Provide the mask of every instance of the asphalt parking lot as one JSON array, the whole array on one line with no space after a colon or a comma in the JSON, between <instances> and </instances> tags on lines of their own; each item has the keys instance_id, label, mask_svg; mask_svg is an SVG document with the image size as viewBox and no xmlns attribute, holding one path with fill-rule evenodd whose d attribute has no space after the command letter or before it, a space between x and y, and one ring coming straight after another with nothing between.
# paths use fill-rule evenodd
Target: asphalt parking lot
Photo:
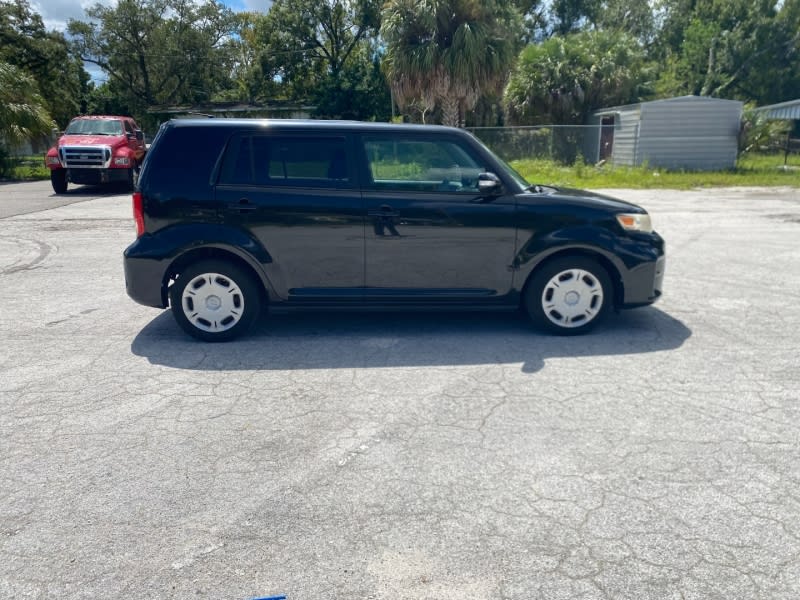
<instances>
[{"instance_id":1,"label":"asphalt parking lot","mask_svg":"<svg viewBox=\"0 0 800 600\"><path fill-rule=\"evenodd\" d=\"M46 182L0 186L0 598L251 598L285 594L288 600L324 599L797 598L800 592L800 190L615 191L647 208L669 246L664 298L658 305L615 315L590 336L554 339L537 333L518 315L281 315L265 319L254 335L228 345L205 345L182 334L169 314L136 305L125 294L120 253L135 237L129 196L83 188L57 199Z\"/></svg>"}]
</instances>

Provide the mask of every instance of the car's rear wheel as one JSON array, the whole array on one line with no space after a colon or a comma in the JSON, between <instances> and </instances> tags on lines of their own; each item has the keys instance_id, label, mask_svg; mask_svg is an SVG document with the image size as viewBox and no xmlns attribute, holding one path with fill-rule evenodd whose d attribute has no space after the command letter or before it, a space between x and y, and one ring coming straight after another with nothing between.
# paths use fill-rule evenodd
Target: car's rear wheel
<instances>
[{"instance_id":1,"label":"car's rear wheel","mask_svg":"<svg viewBox=\"0 0 800 600\"><path fill-rule=\"evenodd\" d=\"M205 260L192 264L181 272L169 290L171 309L178 324L189 334L199 339L210 342L227 341L235 338L246 332L259 314L261 309L261 298L257 284L246 271L234 264L221 260Z\"/></svg>"},{"instance_id":2,"label":"car's rear wheel","mask_svg":"<svg viewBox=\"0 0 800 600\"><path fill-rule=\"evenodd\" d=\"M51 184L53 189L56 194L63 194L67 192L68 184L65 169L60 168L58 169L54 169L50 171Z\"/></svg>"},{"instance_id":3,"label":"car's rear wheel","mask_svg":"<svg viewBox=\"0 0 800 600\"><path fill-rule=\"evenodd\" d=\"M599 323L605 317L613 303L613 289L608 273L599 263L588 258L576 256L560 258L546 264L534 273L533 277L525 292L524 305L533 322L541 329L561 335L575 335L587 332Z\"/></svg>"}]
</instances>

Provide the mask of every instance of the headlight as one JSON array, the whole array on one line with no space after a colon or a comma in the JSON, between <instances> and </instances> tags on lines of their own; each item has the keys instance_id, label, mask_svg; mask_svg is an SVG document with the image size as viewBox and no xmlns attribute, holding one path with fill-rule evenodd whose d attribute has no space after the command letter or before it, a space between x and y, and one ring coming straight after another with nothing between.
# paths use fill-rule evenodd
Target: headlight
<instances>
[{"instance_id":1,"label":"headlight","mask_svg":"<svg viewBox=\"0 0 800 600\"><path fill-rule=\"evenodd\" d=\"M60 163L59 158L56 156L46 156L46 164L53 165L59 165Z\"/></svg>"},{"instance_id":2,"label":"headlight","mask_svg":"<svg viewBox=\"0 0 800 600\"><path fill-rule=\"evenodd\" d=\"M126 157L115 157L114 159L114 163L115 165L128 166L130 163L130 158Z\"/></svg>"},{"instance_id":3,"label":"headlight","mask_svg":"<svg viewBox=\"0 0 800 600\"><path fill-rule=\"evenodd\" d=\"M625 213L621 214L617 214L616 218L619 224L627 231L643 232L648 233L652 232L653 230L651 219L649 215L645 213Z\"/></svg>"}]
</instances>

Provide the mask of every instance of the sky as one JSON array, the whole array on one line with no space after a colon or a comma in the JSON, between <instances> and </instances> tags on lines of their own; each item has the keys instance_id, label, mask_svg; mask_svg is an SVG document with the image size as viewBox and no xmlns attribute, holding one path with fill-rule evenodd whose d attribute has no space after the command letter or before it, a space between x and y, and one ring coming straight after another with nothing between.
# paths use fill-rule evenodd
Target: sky
<instances>
[{"instance_id":1,"label":"sky","mask_svg":"<svg viewBox=\"0 0 800 600\"><path fill-rule=\"evenodd\" d=\"M67 22L71 19L85 20L84 8L93 6L98 0L33 0L29 3L42 17L47 29L65 30ZM222 0L224 4L237 11L247 10L265 12L271 4L271 0ZM103 4L115 4L115 0L99 0Z\"/></svg>"}]
</instances>

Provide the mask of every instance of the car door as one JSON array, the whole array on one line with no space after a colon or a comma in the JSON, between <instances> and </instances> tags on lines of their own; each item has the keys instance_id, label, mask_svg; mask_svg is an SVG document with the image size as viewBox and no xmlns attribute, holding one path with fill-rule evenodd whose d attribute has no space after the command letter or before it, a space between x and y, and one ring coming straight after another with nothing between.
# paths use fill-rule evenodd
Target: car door
<instances>
[{"instance_id":1,"label":"car door","mask_svg":"<svg viewBox=\"0 0 800 600\"><path fill-rule=\"evenodd\" d=\"M217 202L223 213L223 223L244 229L265 248L272 260L263 266L277 294L290 300L307 303L360 299L364 284L364 204L353 171L351 140L347 135L266 131L235 136L229 143L221 164L216 194Z\"/></svg>"},{"instance_id":2,"label":"car door","mask_svg":"<svg viewBox=\"0 0 800 600\"><path fill-rule=\"evenodd\" d=\"M133 153L137 160L140 158L139 141L136 139L135 130L131 122L127 119L123 119L122 122L127 145Z\"/></svg>"},{"instance_id":3,"label":"car door","mask_svg":"<svg viewBox=\"0 0 800 600\"><path fill-rule=\"evenodd\" d=\"M483 195L478 188L478 176L487 170L485 162L462 138L437 135L399 135L389 134L362 135L360 147L368 172L365 176L364 194L367 216L365 231L367 299L411 298L424 302L459 299L489 300L509 294L512 286L512 264L515 246L515 199L511 194Z\"/></svg>"},{"instance_id":4,"label":"car door","mask_svg":"<svg viewBox=\"0 0 800 600\"><path fill-rule=\"evenodd\" d=\"M144 134L139 127L136 122L131 119L127 121L133 134L129 141L129 144L134 151L137 159L139 161L143 160L146 150L146 144L144 138Z\"/></svg>"}]
</instances>

